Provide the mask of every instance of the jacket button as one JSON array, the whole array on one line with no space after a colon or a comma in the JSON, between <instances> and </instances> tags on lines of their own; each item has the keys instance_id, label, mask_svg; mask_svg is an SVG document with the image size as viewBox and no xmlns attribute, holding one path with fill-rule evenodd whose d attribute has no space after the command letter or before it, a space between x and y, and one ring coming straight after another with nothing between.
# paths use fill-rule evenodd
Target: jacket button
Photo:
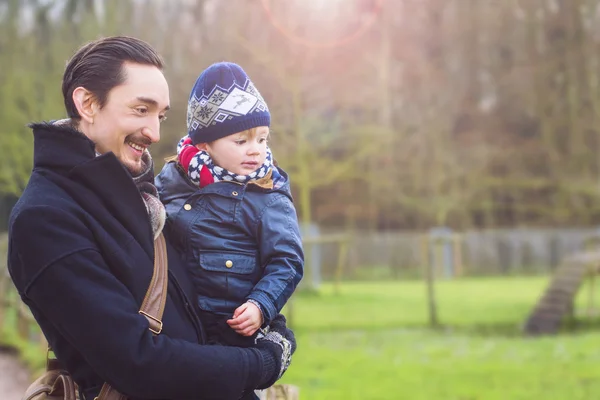
<instances>
[{"instance_id":1,"label":"jacket button","mask_svg":"<svg viewBox=\"0 0 600 400\"><path fill-rule=\"evenodd\" d=\"M187 211L191 210L192 206L189 204L185 204L184 207L185 210Z\"/></svg>"},{"instance_id":2,"label":"jacket button","mask_svg":"<svg viewBox=\"0 0 600 400\"><path fill-rule=\"evenodd\" d=\"M237 191L233 191L232 194L234 196L238 196L238 192Z\"/></svg>"},{"instance_id":3,"label":"jacket button","mask_svg":"<svg viewBox=\"0 0 600 400\"><path fill-rule=\"evenodd\" d=\"M225 264L226 267L228 268L232 268L233 264L234 263L230 260L227 260Z\"/></svg>"}]
</instances>

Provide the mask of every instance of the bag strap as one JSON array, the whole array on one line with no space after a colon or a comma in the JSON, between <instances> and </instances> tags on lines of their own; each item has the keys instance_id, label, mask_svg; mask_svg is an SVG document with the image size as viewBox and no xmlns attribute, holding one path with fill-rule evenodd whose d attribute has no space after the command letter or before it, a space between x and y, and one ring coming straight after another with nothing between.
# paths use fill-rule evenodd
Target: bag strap
<instances>
[{"instance_id":1,"label":"bag strap","mask_svg":"<svg viewBox=\"0 0 600 400\"><path fill-rule=\"evenodd\" d=\"M168 280L168 261L167 257L166 244L163 233L160 233L154 243L154 272L148 289L139 312L141 315L145 316L149 323L149 328L152 333L156 335L160 334L163 326L162 319L166 301ZM108 383L105 382L98 396L93 400L125 400L126 397L118 392Z\"/></svg>"},{"instance_id":2,"label":"bag strap","mask_svg":"<svg viewBox=\"0 0 600 400\"><path fill-rule=\"evenodd\" d=\"M164 236L161 232L154 243L154 269L152 278L148 289L139 312L142 315L148 320L150 331L156 335L160 334L162 330L162 318L166 302L168 281L168 263L166 245ZM126 397L118 392L107 383L104 384L98 396L93 400L125 400ZM49 354L52 350L48 347L47 362L47 370L60 369L56 359L50 359Z\"/></svg>"},{"instance_id":3,"label":"bag strap","mask_svg":"<svg viewBox=\"0 0 600 400\"><path fill-rule=\"evenodd\" d=\"M157 335L161 333L163 325L162 318L165 306L167 296L168 274L168 263L166 245L164 236L161 232L155 241L154 272L148 289L139 312L142 315L146 317L150 324L149 328L151 332Z\"/></svg>"},{"instance_id":4,"label":"bag strap","mask_svg":"<svg viewBox=\"0 0 600 400\"><path fill-rule=\"evenodd\" d=\"M158 336L162 331L162 318L167 300L167 286L169 279L169 275L167 257L167 247L164 236L161 232L154 242L154 272L147 292L139 312L142 315L147 319L150 324L149 331ZM126 400L127 397L118 392L111 386L105 382L98 396L93 400Z\"/></svg>"}]
</instances>

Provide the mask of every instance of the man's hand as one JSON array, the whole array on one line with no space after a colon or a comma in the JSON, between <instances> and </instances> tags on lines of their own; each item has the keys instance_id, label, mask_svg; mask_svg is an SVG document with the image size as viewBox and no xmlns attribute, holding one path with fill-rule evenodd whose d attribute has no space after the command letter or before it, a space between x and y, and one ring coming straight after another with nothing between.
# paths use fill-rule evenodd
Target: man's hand
<instances>
[{"instance_id":1,"label":"man's hand","mask_svg":"<svg viewBox=\"0 0 600 400\"><path fill-rule=\"evenodd\" d=\"M263 322L263 318L261 310L256 305L251 302L246 302L235 310L232 319L227 320L228 325L237 333L243 336L251 336L259 329Z\"/></svg>"},{"instance_id":2,"label":"man's hand","mask_svg":"<svg viewBox=\"0 0 600 400\"><path fill-rule=\"evenodd\" d=\"M281 378L291 363L291 357L296 349L296 344L295 337L292 331L286 327L286 319L282 314L278 314L272 321L270 325L264 330L265 335L257 339L256 347L260 350L263 349L270 352L276 359L277 371L275 375L263 376L259 389L263 389L269 387L274 384L277 380Z\"/></svg>"}]
</instances>

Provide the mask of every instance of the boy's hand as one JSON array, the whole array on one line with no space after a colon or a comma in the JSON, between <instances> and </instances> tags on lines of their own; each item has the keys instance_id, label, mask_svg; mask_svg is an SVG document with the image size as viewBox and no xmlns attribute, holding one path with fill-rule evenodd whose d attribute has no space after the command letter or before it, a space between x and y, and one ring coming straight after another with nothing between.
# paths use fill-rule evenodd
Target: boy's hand
<instances>
[{"instance_id":1,"label":"boy's hand","mask_svg":"<svg viewBox=\"0 0 600 400\"><path fill-rule=\"evenodd\" d=\"M263 319L261 310L254 304L250 302L246 302L236 309L232 319L227 320L227 322L231 328L239 334L245 336L252 336L260 327L262 325Z\"/></svg>"}]
</instances>

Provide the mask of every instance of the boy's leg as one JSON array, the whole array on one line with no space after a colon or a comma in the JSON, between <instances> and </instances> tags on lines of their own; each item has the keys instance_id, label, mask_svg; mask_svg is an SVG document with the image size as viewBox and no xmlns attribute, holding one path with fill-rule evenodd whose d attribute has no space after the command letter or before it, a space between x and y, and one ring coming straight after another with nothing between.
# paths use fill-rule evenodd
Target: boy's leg
<instances>
[{"instance_id":1,"label":"boy's leg","mask_svg":"<svg viewBox=\"0 0 600 400\"><path fill-rule=\"evenodd\" d=\"M250 347L255 345L257 333L251 336L243 336L234 331L226 322L230 318L224 317L219 323L219 333L220 341L224 344L229 346L244 347Z\"/></svg>"},{"instance_id":2,"label":"boy's leg","mask_svg":"<svg viewBox=\"0 0 600 400\"><path fill-rule=\"evenodd\" d=\"M220 322L222 318L222 316L209 312L201 310L199 314L200 319L203 327L205 331L207 340L207 344L211 345L224 344L220 342L221 330L222 330Z\"/></svg>"}]
</instances>

